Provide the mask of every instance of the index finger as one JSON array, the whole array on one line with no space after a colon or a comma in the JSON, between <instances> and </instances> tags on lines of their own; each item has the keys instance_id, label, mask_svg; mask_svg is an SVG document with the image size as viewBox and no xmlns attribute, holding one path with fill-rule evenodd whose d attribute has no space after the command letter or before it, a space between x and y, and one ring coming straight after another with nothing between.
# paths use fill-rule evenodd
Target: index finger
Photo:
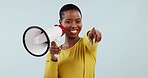
<instances>
[{"instance_id":1,"label":"index finger","mask_svg":"<svg viewBox=\"0 0 148 78\"><path fill-rule=\"evenodd\" d=\"M57 46L54 40L53 42L52 40L51 45L52 46Z\"/></svg>"},{"instance_id":2,"label":"index finger","mask_svg":"<svg viewBox=\"0 0 148 78\"><path fill-rule=\"evenodd\" d=\"M92 32L92 34L96 34L96 30L95 27L93 27Z\"/></svg>"}]
</instances>

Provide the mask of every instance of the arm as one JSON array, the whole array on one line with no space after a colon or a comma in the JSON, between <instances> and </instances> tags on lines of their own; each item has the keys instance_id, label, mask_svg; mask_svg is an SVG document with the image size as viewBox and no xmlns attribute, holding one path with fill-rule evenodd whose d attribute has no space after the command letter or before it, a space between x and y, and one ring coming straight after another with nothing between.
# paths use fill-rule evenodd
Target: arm
<instances>
[{"instance_id":1,"label":"arm","mask_svg":"<svg viewBox=\"0 0 148 78\"><path fill-rule=\"evenodd\" d=\"M49 51L46 59L46 65L45 69L44 78L58 78L58 62L55 62L51 61L50 57L51 59L50 54L50 53Z\"/></svg>"},{"instance_id":2,"label":"arm","mask_svg":"<svg viewBox=\"0 0 148 78\"><path fill-rule=\"evenodd\" d=\"M46 66L45 71L44 78L58 78L58 60L54 55L54 54L58 54L60 51L59 46L58 48L56 44L53 40L53 42L51 42L51 46L49 50L50 52L49 51L46 59Z\"/></svg>"}]
</instances>

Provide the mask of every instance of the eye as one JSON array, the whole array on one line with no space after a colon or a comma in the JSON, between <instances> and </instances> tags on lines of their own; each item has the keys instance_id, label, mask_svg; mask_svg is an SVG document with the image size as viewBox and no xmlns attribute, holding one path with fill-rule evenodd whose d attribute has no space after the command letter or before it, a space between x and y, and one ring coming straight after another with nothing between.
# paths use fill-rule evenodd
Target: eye
<instances>
[{"instance_id":1,"label":"eye","mask_svg":"<svg viewBox=\"0 0 148 78\"><path fill-rule=\"evenodd\" d=\"M77 20L76 23L79 24L81 23L81 20Z\"/></svg>"},{"instance_id":2,"label":"eye","mask_svg":"<svg viewBox=\"0 0 148 78\"><path fill-rule=\"evenodd\" d=\"M72 23L71 20L66 20L65 23L71 24Z\"/></svg>"}]
</instances>

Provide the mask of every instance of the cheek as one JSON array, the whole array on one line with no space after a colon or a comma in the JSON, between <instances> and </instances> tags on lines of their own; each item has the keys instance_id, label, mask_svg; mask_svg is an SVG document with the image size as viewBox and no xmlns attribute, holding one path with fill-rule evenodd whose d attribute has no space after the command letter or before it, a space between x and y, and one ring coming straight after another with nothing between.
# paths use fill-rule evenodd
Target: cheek
<instances>
[{"instance_id":1,"label":"cheek","mask_svg":"<svg viewBox=\"0 0 148 78\"><path fill-rule=\"evenodd\" d=\"M83 26L79 26L80 32L82 28L82 27Z\"/></svg>"},{"instance_id":2,"label":"cheek","mask_svg":"<svg viewBox=\"0 0 148 78\"><path fill-rule=\"evenodd\" d=\"M64 26L66 30L71 26L69 25L63 24L63 26Z\"/></svg>"},{"instance_id":3,"label":"cheek","mask_svg":"<svg viewBox=\"0 0 148 78\"><path fill-rule=\"evenodd\" d=\"M70 27L70 25L65 23L64 22L63 20L61 23L62 27L63 26L66 28Z\"/></svg>"}]
</instances>

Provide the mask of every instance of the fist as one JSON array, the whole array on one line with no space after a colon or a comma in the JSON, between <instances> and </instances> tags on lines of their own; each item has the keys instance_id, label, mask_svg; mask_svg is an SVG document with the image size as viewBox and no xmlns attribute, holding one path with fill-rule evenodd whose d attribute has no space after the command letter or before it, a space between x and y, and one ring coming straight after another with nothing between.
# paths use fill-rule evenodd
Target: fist
<instances>
[{"instance_id":1,"label":"fist","mask_svg":"<svg viewBox=\"0 0 148 78\"><path fill-rule=\"evenodd\" d=\"M57 58L56 56L55 58L55 55L60 53L61 49L61 48L57 46L57 45L53 40L51 43L51 46L49 50L50 51L51 59L51 60L55 62L58 61Z\"/></svg>"},{"instance_id":2,"label":"fist","mask_svg":"<svg viewBox=\"0 0 148 78\"><path fill-rule=\"evenodd\" d=\"M101 32L97 30L94 28L88 32L88 35L87 33L91 46L93 43L94 38L95 39L95 43L97 43L101 41L102 35L101 37Z\"/></svg>"}]
</instances>

